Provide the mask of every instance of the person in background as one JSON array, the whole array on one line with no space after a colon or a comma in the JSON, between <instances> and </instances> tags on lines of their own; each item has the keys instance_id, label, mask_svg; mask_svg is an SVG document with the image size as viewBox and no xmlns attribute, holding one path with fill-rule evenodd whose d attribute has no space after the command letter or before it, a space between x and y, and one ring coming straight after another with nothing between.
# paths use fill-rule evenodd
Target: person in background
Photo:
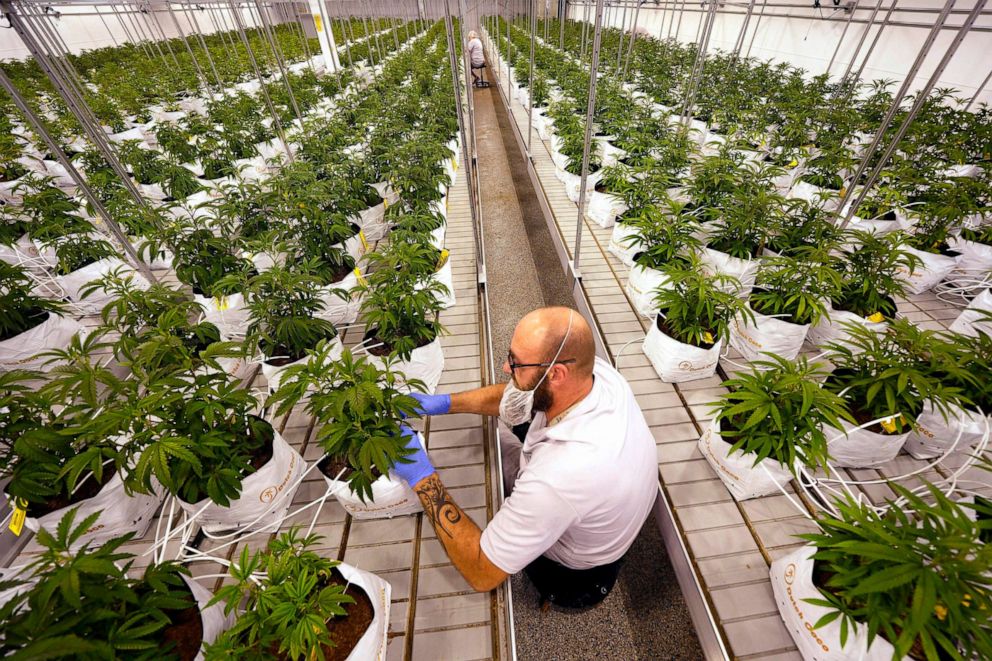
<instances>
[{"instance_id":1,"label":"person in background","mask_svg":"<svg viewBox=\"0 0 992 661\"><path fill-rule=\"evenodd\" d=\"M539 592L542 606L589 607L601 602L613 588L623 558L649 516L658 492L656 443L627 381L608 362L596 357L592 331L583 316L565 307L540 308L526 315L516 327L503 368L511 381L456 394L416 395L421 414L470 413L501 417L500 442L507 498L483 531L453 500L411 429L405 428L410 454L392 470L412 486L450 559L474 590L488 591L498 587L509 575L524 570ZM512 426L522 442L505 426Z\"/></svg>"},{"instance_id":2,"label":"person in background","mask_svg":"<svg viewBox=\"0 0 992 661\"><path fill-rule=\"evenodd\" d=\"M475 70L485 69L485 61L482 43L476 31L470 31L468 35L468 43L467 48L470 56L471 72L473 79L473 85L477 87L481 86L481 79Z\"/></svg>"}]
</instances>

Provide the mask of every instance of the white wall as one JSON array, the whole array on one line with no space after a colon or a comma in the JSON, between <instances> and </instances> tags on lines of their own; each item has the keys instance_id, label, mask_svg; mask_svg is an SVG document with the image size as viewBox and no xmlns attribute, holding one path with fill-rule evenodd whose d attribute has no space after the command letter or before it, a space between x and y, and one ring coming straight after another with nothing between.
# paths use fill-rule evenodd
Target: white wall
<instances>
[{"instance_id":1,"label":"white wall","mask_svg":"<svg viewBox=\"0 0 992 661\"><path fill-rule=\"evenodd\" d=\"M161 39L160 25L167 38L181 36L169 12L159 5L154 13L157 20L131 12L127 14L120 8L116 14L107 6L90 6L58 7L61 17L49 19L49 25L55 28L70 50L75 53L91 49L122 44L128 41L128 34L134 37L142 34L147 38ZM215 33L215 25L226 24L220 29L234 29L234 20L230 10L215 4L209 11L194 11L184 12L174 8L174 15L181 29L188 37L197 31L203 34ZM29 57L29 51L14 30L1 30L0 35L0 59L21 59ZM246 28L258 26L257 14L245 8L240 8L241 18ZM276 17L270 14L270 21Z\"/></svg>"},{"instance_id":2,"label":"white wall","mask_svg":"<svg viewBox=\"0 0 992 661\"><path fill-rule=\"evenodd\" d=\"M843 31L848 15L842 11L835 12L830 0L822 0L823 9L768 7L755 34L755 26L761 3L757 2L742 52L746 51L753 35L755 36L751 55L759 58L790 62L816 74L825 72ZM870 80L881 78L903 80L929 32L929 28L889 26L885 29L864 70L863 78ZM955 87L967 98L971 98L992 67L992 32L972 32L966 37L941 77L937 87ZM710 49L733 50L743 23L747 0L739 7L724 6L722 10L743 12L739 14L726 14L718 12L709 44ZM845 71L866 28L870 30L855 67L855 71L879 28L852 21L830 72L838 76ZM705 13L698 1L686 3L680 26L678 15L683 3L674 2L674 26L679 27L677 38L684 43L694 42ZM891 21L932 25L937 12L913 13L899 9L939 9L941 0L899 0ZM650 4L641 8L638 25L643 26L653 35L658 35L667 36L672 23L673 11L655 8ZM941 31L913 84L914 89L922 86L935 69L956 31L946 29ZM948 20L949 25L961 25L976 0L957 0L953 13ZM854 19L869 19L877 0L859 0ZM610 8L608 24L619 27L622 19L622 8ZM974 25L992 28L992 7ZM992 83L979 96L978 102L992 103ZM570 18L581 19L585 10L580 6L570 8ZM892 0L885 0L876 19L880 22ZM631 25L634 11L632 7L627 9L627 26ZM594 5L588 8L589 21L593 18ZM783 0L771 0L781 5Z\"/></svg>"}]
</instances>

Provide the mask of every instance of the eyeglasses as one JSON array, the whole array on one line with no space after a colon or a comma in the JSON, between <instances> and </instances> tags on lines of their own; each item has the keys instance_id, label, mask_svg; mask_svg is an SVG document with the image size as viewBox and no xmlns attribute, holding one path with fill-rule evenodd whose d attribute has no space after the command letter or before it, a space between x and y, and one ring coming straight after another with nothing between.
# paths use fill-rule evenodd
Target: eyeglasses
<instances>
[{"instance_id":1,"label":"eyeglasses","mask_svg":"<svg viewBox=\"0 0 992 661\"><path fill-rule=\"evenodd\" d=\"M517 368L544 367L549 367L555 364L564 364L575 363L577 359L561 359L549 362L533 363L516 363L513 358L511 353L509 351L506 358L512 374Z\"/></svg>"}]
</instances>

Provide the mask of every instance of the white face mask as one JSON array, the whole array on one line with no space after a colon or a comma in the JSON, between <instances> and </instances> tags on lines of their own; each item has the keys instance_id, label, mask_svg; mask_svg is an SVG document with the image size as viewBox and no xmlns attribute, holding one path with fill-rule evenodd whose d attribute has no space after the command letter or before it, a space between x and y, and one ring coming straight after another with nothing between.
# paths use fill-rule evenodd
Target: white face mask
<instances>
[{"instance_id":1,"label":"white face mask","mask_svg":"<svg viewBox=\"0 0 992 661\"><path fill-rule=\"evenodd\" d=\"M569 336L572 325L572 312L570 311L568 327L565 335L550 365L546 367L545 371L538 383L531 390L522 390L517 387L513 376L507 384L502 395L499 408L499 418L509 426L514 426L531 421L532 412L536 390L544 380L558 358Z\"/></svg>"}]
</instances>

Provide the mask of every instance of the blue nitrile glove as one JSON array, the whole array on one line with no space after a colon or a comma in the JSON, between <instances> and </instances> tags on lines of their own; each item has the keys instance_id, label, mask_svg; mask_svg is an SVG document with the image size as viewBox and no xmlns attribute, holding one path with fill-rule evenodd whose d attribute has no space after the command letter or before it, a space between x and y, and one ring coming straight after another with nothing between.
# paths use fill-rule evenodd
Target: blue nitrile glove
<instances>
[{"instance_id":1,"label":"blue nitrile glove","mask_svg":"<svg viewBox=\"0 0 992 661\"><path fill-rule=\"evenodd\" d=\"M443 394L433 395L422 393L418 393L414 392L409 394L420 403L416 411L422 415L441 415L449 413L451 408L451 394Z\"/></svg>"},{"instance_id":2,"label":"blue nitrile glove","mask_svg":"<svg viewBox=\"0 0 992 661\"><path fill-rule=\"evenodd\" d=\"M393 468L393 472L412 486L434 473L435 469L414 431L406 425L401 425L401 434L407 441L405 448L413 451L397 461Z\"/></svg>"}]
</instances>

